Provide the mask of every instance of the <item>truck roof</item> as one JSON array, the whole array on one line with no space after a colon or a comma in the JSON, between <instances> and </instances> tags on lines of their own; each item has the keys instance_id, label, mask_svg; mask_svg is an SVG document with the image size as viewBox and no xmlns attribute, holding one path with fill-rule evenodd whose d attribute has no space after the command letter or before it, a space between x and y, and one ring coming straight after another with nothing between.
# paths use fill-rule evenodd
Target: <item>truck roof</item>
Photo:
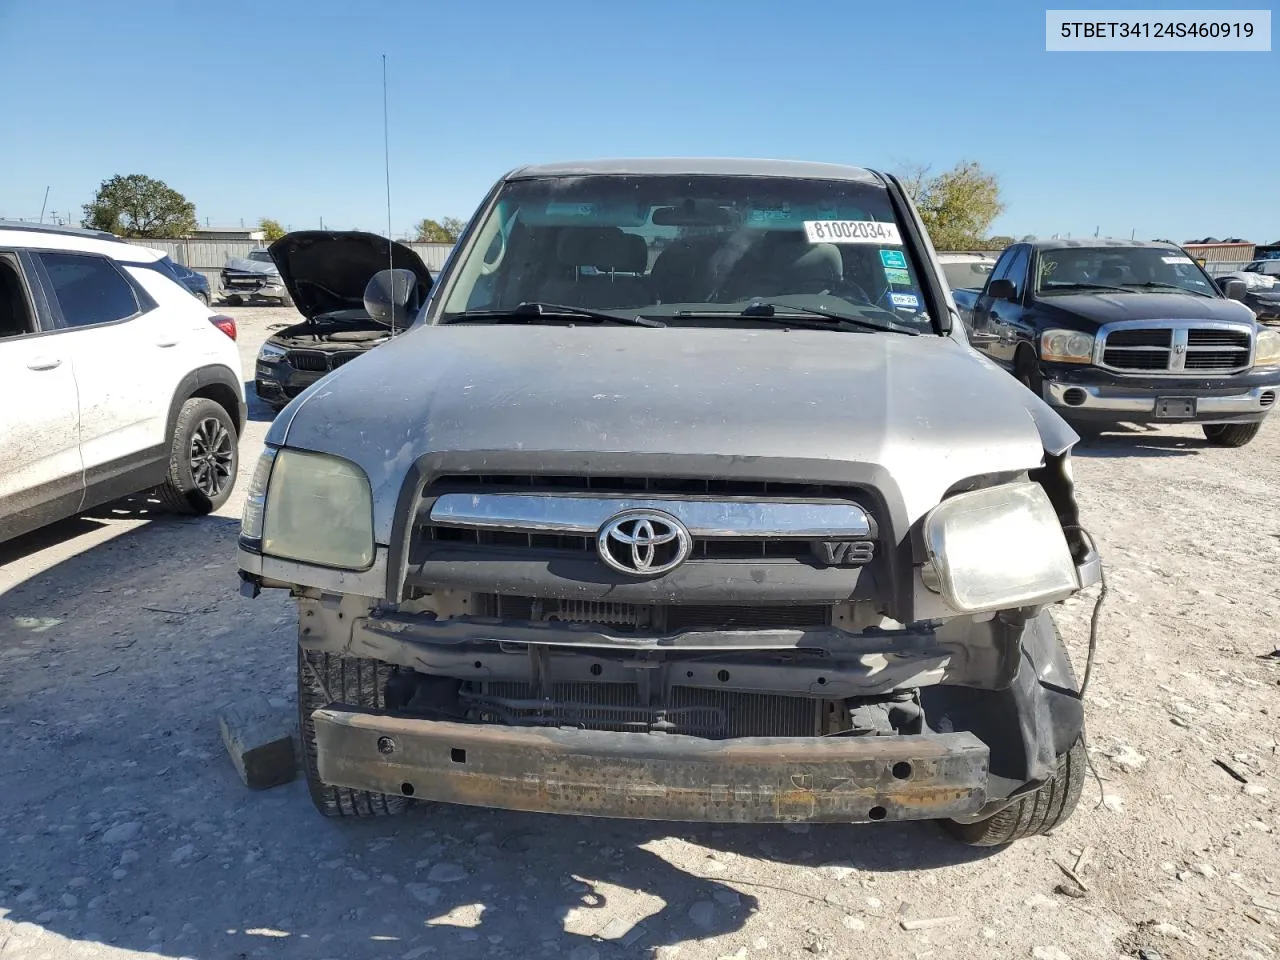
<instances>
[{"instance_id":1,"label":"truck roof","mask_svg":"<svg viewBox=\"0 0 1280 960\"><path fill-rule=\"evenodd\" d=\"M1040 250L1074 248L1118 247L1127 248L1147 248L1156 247L1172 249L1181 249L1175 244L1163 241L1155 241L1101 238L1085 238L1081 239L1058 239L1027 241L1031 246Z\"/></svg>"},{"instance_id":2,"label":"truck roof","mask_svg":"<svg viewBox=\"0 0 1280 960\"><path fill-rule=\"evenodd\" d=\"M594 175L697 175L750 176L837 180L877 183L880 177L873 171L859 167L806 161L734 158L671 158L604 159L553 163L520 167L507 173L505 180Z\"/></svg>"}]
</instances>

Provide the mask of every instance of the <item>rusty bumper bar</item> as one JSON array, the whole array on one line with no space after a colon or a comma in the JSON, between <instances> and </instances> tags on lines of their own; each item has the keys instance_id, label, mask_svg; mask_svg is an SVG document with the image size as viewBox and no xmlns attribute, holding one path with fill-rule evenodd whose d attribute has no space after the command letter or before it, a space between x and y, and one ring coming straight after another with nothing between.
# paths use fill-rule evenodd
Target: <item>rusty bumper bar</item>
<instances>
[{"instance_id":1,"label":"rusty bumper bar","mask_svg":"<svg viewBox=\"0 0 1280 960\"><path fill-rule=\"evenodd\" d=\"M852 822L960 817L977 811L986 799L988 748L972 734L831 738L747 738L718 741L668 734L622 733L445 722L354 711L334 705L314 712L319 775L328 784L444 802L514 810L639 819L732 822Z\"/></svg>"}]
</instances>

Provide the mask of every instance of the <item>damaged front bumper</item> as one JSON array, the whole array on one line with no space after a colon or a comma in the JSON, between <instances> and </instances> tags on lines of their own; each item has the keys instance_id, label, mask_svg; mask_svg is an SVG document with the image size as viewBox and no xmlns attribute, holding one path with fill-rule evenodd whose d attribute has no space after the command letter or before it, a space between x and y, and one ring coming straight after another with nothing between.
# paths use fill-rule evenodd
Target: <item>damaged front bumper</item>
<instances>
[{"instance_id":1,"label":"damaged front bumper","mask_svg":"<svg viewBox=\"0 0 1280 960\"><path fill-rule=\"evenodd\" d=\"M985 803L989 748L975 736L964 732L929 736L743 738L717 741L679 735L486 725L393 716L331 705L313 713L319 776L328 784L442 802L524 811L636 819L723 822L856 822L964 817L976 813Z\"/></svg>"}]
</instances>

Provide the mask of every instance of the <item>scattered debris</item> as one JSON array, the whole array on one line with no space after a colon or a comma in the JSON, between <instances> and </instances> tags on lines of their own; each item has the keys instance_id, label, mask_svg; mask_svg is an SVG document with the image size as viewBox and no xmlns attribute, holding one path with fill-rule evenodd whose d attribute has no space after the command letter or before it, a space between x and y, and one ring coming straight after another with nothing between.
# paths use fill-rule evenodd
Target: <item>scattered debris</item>
<instances>
[{"instance_id":1,"label":"scattered debris","mask_svg":"<svg viewBox=\"0 0 1280 960\"><path fill-rule=\"evenodd\" d=\"M843 926L850 931L859 932L863 931L867 928L865 922L859 918L851 915L845 915L841 921Z\"/></svg>"},{"instance_id":2,"label":"scattered debris","mask_svg":"<svg viewBox=\"0 0 1280 960\"><path fill-rule=\"evenodd\" d=\"M1056 860L1054 862L1063 873L1079 887L1081 891L1087 892L1089 888L1075 870Z\"/></svg>"},{"instance_id":3,"label":"scattered debris","mask_svg":"<svg viewBox=\"0 0 1280 960\"><path fill-rule=\"evenodd\" d=\"M1147 758L1128 745L1119 744L1106 755L1116 767L1127 773L1135 773L1147 762Z\"/></svg>"},{"instance_id":4,"label":"scattered debris","mask_svg":"<svg viewBox=\"0 0 1280 960\"><path fill-rule=\"evenodd\" d=\"M1080 899L1085 897L1086 893L1085 889L1079 887L1073 884L1060 883L1054 886L1054 892L1061 895L1076 899Z\"/></svg>"},{"instance_id":5,"label":"scattered debris","mask_svg":"<svg viewBox=\"0 0 1280 960\"><path fill-rule=\"evenodd\" d=\"M1093 851L1091 846L1085 846L1079 854L1074 865L1073 870L1078 874L1082 873L1085 867L1089 862Z\"/></svg>"},{"instance_id":6,"label":"scattered debris","mask_svg":"<svg viewBox=\"0 0 1280 960\"><path fill-rule=\"evenodd\" d=\"M957 922L962 918L958 916L944 916L942 917L911 919L905 919L900 921L901 928L906 931L916 931L932 929Z\"/></svg>"},{"instance_id":7,"label":"scattered debris","mask_svg":"<svg viewBox=\"0 0 1280 960\"><path fill-rule=\"evenodd\" d=\"M1059 948L1053 947L1036 946L1032 949L1031 954L1033 960L1071 960L1069 955Z\"/></svg>"},{"instance_id":8,"label":"scattered debris","mask_svg":"<svg viewBox=\"0 0 1280 960\"><path fill-rule=\"evenodd\" d=\"M126 843L134 839L141 830L142 824L137 821L130 821L112 826L102 833L100 840L105 843Z\"/></svg>"},{"instance_id":9,"label":"scattered debris","mask_svg":"<svg viewBox=\"0 0 1280 960\"><path fill-rule=\"evenodd\" d=\"M689 919L696 925L703 928L709 928L714 924L715 916L715 906L713 902L705 900L694 903L688 912Z\"/></svg>"},{"instance_id":10,"label":"scattered debris","mask_svg":"<svg viewBox=\"0 0 1280 960\"><path fill-rule=\"evenodd\" d=\"M220 713L219 721L223 742L242 780L250 789L264 789L290 782L296 777L297 765L294 748L296 718L292 712L272 707L263 696L252 696L231 704Z\"/></svg>"},{"instance_id":11,"label":"scattered debris","mask_svg":"<svg viewBox=\"0 0 1280 960\"><path fill-rule=\"evenodd\" d=\"M1214 758L1213 762L1233 778L1242 784L1246 784L1249 782L1247 778L1236 770L1226 762L1219 758Z\"/></svg>"}]
</instances>

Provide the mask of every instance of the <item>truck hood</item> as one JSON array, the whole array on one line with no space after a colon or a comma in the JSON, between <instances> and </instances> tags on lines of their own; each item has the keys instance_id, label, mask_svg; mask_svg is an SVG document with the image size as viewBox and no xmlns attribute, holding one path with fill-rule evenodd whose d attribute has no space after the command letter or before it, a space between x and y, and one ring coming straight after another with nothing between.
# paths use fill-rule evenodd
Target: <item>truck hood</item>
<instances>
[{"instance_id":1,"label":"truck hood","mask_svg":"<svg viewBox=\"0 0 1280 960\"><path fill-rule=\"evenodd\" d=\"M269 249L298 311L308 319L338 310L363 309L363 296L369 280L380 270L388 269L394 259L394 268L410 269L419 279L419 303L424 301L433 281L429 271L417 253L405 245L375 234L358 231L296 231L273 242Z\"/></svg>"},{"instance_id":2,"label":"truck hood","mask_svg":"<svg viewBox=\"0 0 1280 960\"><path fill-rule=\"evenodd\" d=\"M227 260L224 266L224 270L243 273L260 274L270 276L277 276L279 272L274 264L255 260L235 258Z\"/></svg>"},{"instance_id":3,"label":"truck hood","mask_svg":"<svg viewBox=\"0 0 1280 960\"><path fill-rule=\"evenodd\" d=\"M961 342L942 337L815 331L458 325L417 326L383 348L354 360L304 391L273 423L266 441L346 457L366 470L374 491L376 537L387 544L402 484L418 459L432 455L453 461L450 471L550 472L545 464L556 463L560 473L611 472L610 462L662 476L697 462L729 464L747 478L831 483L872 476L897 519L909 524L937 503L953 484L977 475L1037 468L1047 448L1058 454L1079 439L1061 419L1016 380Z\"/></svg>"},{"instance_id":4,"label":"truck hood","mask_svg":"<svg viewBox=\"0 0 1280 960\"><path fill-rule=\"evenodd\" d=\"M1042 296L1037 303L1049 310L1056 310L1098 324L1127 320L1212 320L1248 322L1253 319L1252 313L1241 303L1223 298L1165 292L1157 293L1099 293Z\"/></svg>"}]
</instances>

